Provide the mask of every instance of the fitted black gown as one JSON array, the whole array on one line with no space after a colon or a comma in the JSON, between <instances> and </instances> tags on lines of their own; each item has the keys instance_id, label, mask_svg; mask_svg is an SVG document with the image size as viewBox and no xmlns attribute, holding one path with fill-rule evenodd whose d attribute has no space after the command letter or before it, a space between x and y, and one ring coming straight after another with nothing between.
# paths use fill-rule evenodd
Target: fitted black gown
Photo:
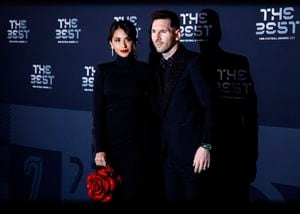
<instances>
[{"instance_id":1,"label":"fitted black gown","mask_svg":"<svg viewBox=\"0 0 300 214\"><path fill-rule=\"evenodd\" d=\"M145 162L146 134L145 127L147 110L149 106L148 100L151 83L150 69L146 63L138 61L133 57L123 58L117 57L116 61L98 65L96 71L94 86L93 121L93 129L95 138L95 152L106 152L107 156L107 161L109 165L116 169L122 178L122 183L119 195L114 199L129 200L142 199L144 187L145 187L143 170Z\"/></svg>"}]
</instances>

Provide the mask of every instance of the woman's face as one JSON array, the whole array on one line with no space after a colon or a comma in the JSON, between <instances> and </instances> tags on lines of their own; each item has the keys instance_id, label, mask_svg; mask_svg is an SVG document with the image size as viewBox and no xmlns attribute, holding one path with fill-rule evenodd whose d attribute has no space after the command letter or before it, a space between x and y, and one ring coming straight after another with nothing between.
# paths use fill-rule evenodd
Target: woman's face
<instances>
[{"instance_id":1,"label":"woman's face","mask_svg":"<svg viewBox=\"0 0 300 214\"><path fill-rule=\"evenodd\" d=\"M124 31L123 29L119 28L114 32L114 33L112 38L110 42L111 48L114 49L115 53L121 57L127 57L134 51L135 47L133 40L130 38L128 36Z\"/></svg>"}]
</instances>

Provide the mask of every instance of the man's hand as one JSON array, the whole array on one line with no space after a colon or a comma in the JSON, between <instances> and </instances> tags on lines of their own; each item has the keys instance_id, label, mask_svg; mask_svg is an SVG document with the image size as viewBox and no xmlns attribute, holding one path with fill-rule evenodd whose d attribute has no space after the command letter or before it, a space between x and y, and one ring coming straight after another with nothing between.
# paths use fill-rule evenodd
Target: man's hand
<instances>
[{"instance_id":1,"label":"man's hand","mask_svg":"<svg viewBox=\"0 0 300 214\"><path fill-rule=\"evenodd\" d=\"M200 173L203 169L203 171L209 168L210 166L210 152L206 149L200 146L197 150L193 161L194 173Z\"/></svg>"}]
</instances>

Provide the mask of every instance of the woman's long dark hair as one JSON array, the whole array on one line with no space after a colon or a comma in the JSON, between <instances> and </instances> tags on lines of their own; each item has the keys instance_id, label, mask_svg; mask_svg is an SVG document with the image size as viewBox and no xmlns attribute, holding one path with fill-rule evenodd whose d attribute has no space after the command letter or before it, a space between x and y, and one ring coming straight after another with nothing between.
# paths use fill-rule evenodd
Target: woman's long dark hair
<instances>
[{"instance_id":1,"label":"woman's long dark hair","mask_svg":"<svg viewBox=\"0 0 300 214\"><path fill-rule=\"evenodd\" d=\"M137 39L137 33L136 28L132 22L128 20L122 20L116 21L116 20L111 24L110 28L109 33L107 40L108 42L111 41L114 33L118 28L121 28L126 34L134 43L134 45L136 45Z\"/></svg>"}]
</instances>

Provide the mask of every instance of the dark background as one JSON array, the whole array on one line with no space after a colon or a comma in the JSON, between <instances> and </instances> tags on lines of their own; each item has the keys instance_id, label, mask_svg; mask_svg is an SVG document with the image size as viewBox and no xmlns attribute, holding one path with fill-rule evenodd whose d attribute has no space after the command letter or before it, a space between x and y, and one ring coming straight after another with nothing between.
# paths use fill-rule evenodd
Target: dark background
<instances>
[{"instance_id":1,"label":"dark background","mask_svg":"<svg viewBox=\"0 0 300 214\"><path fill-rule=\"evenodd\" d=\"M0 199L45 200L69 202L89 202L86 187L86 176L93 171L90 167L92 138L91 133L91 115L93 68L96 64L112 60L110 47L106 41L108 29L113 19L117 17L134 20L138 31L138 40L137 55L139 60L146 61L150 50L149 41L150 13L158 9L171 9L186 18L186 23L182 17L182 25L188 29L197 25L195 17L202 9L209 8L216 10L219 14L223 33L221 47L227 51L248 57L251 73L253 77L258 98L259 122L259 154L257 178L252 185L252 200L256 202L300 202L300 111L299 59L300 53L300 5L292 1L241 2L201 1L197 3L189 1L168 3L149 1L143 3L115 1L113 3L108 1L71 1L27 2L15 1L1 3L0 13L0 162L2 171L0 175ZM257 36L257 24L273 26L268 32ZM182 42L189 48L199 52L198 42ZM74 24L67 24L60 28L58 19L72 20ZM265 21L261 9L269 9L274 11L273 16L269 13ZM68 33L66 38L57 38L56 31ZM41 82L33 82L32 76L37 77L35 73L41 74ZM290 12L288 15L283 12L287 7ZM182 39L194 39L192 35ZM17 20L18 24L11 24Z\"/></svg>"}]
</instances>

